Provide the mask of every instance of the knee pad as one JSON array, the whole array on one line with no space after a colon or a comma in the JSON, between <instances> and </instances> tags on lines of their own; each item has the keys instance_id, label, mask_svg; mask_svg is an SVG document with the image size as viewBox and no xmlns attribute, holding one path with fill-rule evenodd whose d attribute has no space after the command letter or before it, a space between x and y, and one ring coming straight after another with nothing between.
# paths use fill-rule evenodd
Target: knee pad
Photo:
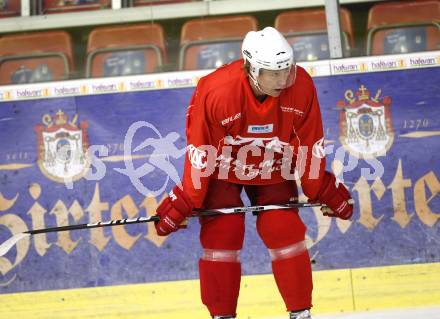
<instances>
[{"instance_id":1,"label":"knee pad","mask_svg":"<svg viewBox=\"0 0 440 319\"><path fill-rule=\"evenodd\" d=\"M240 262L240 250L227 250L207 249L203 249L204 253L201 259L203 260L217 262L236 262L236 263Z\"/></svg>"},{"instance_id":2,"label":"knee pad","mask_svg":"<svg viewBox=\"0 0 440 319\"><path fill-rule=\"evenodd\" d=\"M244 214L233 214L231 215L223 215L208 217L201 217L200 220L201 225L200 236L200 240L201 244L204 249L227 250L242 250L245 229L244 218Z\"/></svg>"},{"instance_id":3,"label":"knee pad","mask_svg":"<svg viewBox=\"0 0 440 319\"><path fill-rule=\"evenodd\" d=\"M307 249L305 241L301 241L284 247L271 249L270 248L268 249L272 262L275 261L279 260L288 259L302 254L307 251Z\"/></svg>"},{"instance_id":4,"label":"knee pad","mask_svg":"<svg viewBox=\"0 0 440 319\"><path fill-rule=\"evenodd\" d=\"M288 246L292 244L304 241L305 237L306 228L296 211L288 210L273 210L260 213L257 218L257 231L266 246L270 249L275 249Z\"/></svg>"}]
</instances>

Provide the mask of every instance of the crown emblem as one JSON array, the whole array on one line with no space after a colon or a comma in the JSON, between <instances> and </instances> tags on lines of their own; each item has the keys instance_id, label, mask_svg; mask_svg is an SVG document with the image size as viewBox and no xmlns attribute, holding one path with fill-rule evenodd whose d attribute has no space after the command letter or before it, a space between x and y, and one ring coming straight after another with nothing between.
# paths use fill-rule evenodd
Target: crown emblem
<instances>
[{"instance_id":1,"label":"crown emblem","mask_svg":"<svg viewBox=\"0 0 440 319\"><path fill-rule=\"evenodd\" d=\"M77 113L69 123L68 121L68 117L63 110L59 109L54 115L46 114L44 114L42 118L42 123L48 128L49 128L54 125L59 126L63 126L67 124L72 127L77 127L76 122L78 117Z\"/></svg>"},{"instance_id":2,"label":"crown emblem","mask_svg":"<svg viewBox=\"0 0 440 319\"><path fill-rule=\"evenodd\" d=\"M357 99L361 101L365 100L369 100L370 98L370 93L368 89L363 85L362 84L358 91L357 93L356 91L356 96L359 98Z\"/></svg>"},{"instance_id":3,"label":"crown emblem","mask_svg":"<svg viewBox=\"0 0 440 319\"><path fill-rule=\"evenodd\" d=\"M67 115L61 110L60 110L55 114L54 119L56 125L63 125L67 123Z\"/></svg>"},{"instance_id":4,"label":"crown emblem","mask_svg":"<svg viewBox=\"0 0 440 319\"><path fill-rule=\"evenodd\" d=\"M359 88L357 92L355 93L351 90L346 90L344 96L346 101L348 101L350 106L361 104L362 104L368 101L368 102L379 103L379 98L381 94L381 89L378 89L374 97L372 97L370 91L362 84ZM388 106L391 102L389 98L390 97L384 97L382 103ZM342 100L343 101L339 100L341 101L338 101L337 106L343 107L347 106L346 102Z\"/></svg>"}]
</instances>

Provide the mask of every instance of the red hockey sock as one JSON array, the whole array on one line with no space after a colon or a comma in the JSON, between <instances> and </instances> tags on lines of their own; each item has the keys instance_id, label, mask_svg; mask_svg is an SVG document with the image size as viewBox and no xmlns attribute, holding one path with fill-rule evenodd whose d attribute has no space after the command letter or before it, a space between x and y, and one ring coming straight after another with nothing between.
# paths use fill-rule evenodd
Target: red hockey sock
<instances>
[{"instance_id":1,"label":"red hockey sock","mask_svg":"<svg viewBox=\"0 0 440 319\"><path fill-rule=\"evenodd\" d=\"M202 302L206 305L211 315L211 316L230 315L236 316L237 302L240 288L241 270L241 264L238 262L227 262L209 261L200 259L199 264L201 295Z\"/></svg>"},{"instance_id":2,"label":"red hockey sock","mask_svg":"<svg viewBox=\"0 0 440 319\"><path fill-rule=\"evenodd\" d=\"M308 253L306 252L290 258L274 260L272 263L273 272L277 286L284 301L287 309L289 311L301 309L306 309L311 307L312 293L313 284L312 283L312 275L310 261Z\"/></svg>"}]
</instances>

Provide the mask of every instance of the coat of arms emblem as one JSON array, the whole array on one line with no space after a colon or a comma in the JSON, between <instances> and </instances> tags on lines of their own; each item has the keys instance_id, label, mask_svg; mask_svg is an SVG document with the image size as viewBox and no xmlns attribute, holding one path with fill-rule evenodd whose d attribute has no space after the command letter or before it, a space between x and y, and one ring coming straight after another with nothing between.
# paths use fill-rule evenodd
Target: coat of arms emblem
<instances>
[{"instance_id":1,"label":"coat of arms emblem","mask_svg":"<svg viewBox=\"0 0 440 319\"><path fill-rule=\"evenodd\" d=\"M345 100L339 100L336 106L342 110L340 114L340 140L345 149L351 154L360 158L371 158L385 155L387 150L391 147L394 139L394 134L391 119L390 107L391 105L391 98L386 96L379 100L382 91L379 89L374 97L371 97L370 93L363 84L355 94L350 90L345 91Z\"/></svg>"},{"instance_id":2,"label":"coat of arms emblem","mask_svg":"<svg viewBox=\"0 0 440 319\"><path fill-rule=\"evenodd\" d=\"M53 116L47 114L43 115L42 120L43 124L39 124L35 126L35 131L37 135L38 147L38 158L37 162L40 169L45 176L54 181L63 183L77 180L84 176L89 167L89 162L86 156L86 152L88 147L88 139L87 134L88 122L82 121L77 125L78 114L68 123L68 117L61 109Z\"/></svg>"}]
</instances>

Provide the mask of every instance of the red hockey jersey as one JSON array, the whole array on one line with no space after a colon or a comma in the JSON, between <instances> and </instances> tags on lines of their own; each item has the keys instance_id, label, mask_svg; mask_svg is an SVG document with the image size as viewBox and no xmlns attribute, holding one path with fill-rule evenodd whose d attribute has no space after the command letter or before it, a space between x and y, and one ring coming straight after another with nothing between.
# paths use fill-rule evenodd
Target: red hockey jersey
<instances>
[{"instance_id":1,"label":"red hockey jersey","mask_svg":"<svg viewBox=\"0 0 440 319\"><path fill-rule=\"evenodd\" d=\"M227 65L200 79L188 108L186 124L187 146L183 179L183 189L190 197L195 207L201 207L211 178L223 179L233 183L246 184L272 184L281 182L286 179L294 179L293 173L296 167L303 191L307 197L315 199L319 190L325 166L324 140L321 115L315 87L311 78L304 69L298 66L294 85L282 91L279 97L267 96L263 102L259 102L253 94L246 73L242 67L244 62L240 60Z\"/></svg>"}]
</instances>

